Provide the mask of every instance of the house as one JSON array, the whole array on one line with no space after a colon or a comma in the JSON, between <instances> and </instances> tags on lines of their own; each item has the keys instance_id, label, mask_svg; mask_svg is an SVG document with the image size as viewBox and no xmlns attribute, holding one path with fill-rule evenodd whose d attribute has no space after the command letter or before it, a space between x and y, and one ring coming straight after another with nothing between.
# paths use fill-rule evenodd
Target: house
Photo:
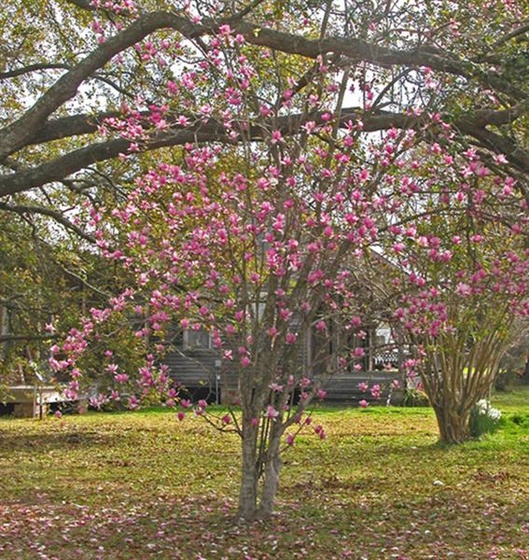
<instances>
[{"instance_id":1,"label":"house","mask_svg":"<svg viewBox=\"0 0 529 560\"><path fill-rule=\"evenodd\" d=\"M217 403L230 402L237 396L237 380L235 374L230 374L229 363L222 361L219 352L213 348L209 334L204 330L179 330L170 338L170 347L163 360L169 367L171 376L182 385L193 400L204 399ZM397 343L389 324L383 323L366 330L366 336L362 341L366 353L360 361L361 369L352 369L333 376L325 381L324 387L327 392L327 402L339 402L355 404L365 397L358 387L359 383L366 382L371 386L377 384L381 386L381 395L379 402L387 402L392 381L401 377L401 365L406 354L405 345ZM325 351L332 352L332 348L328 348L329 340L318 340L317 333L311 333L299 355L309 376L316 378L322 376L317 365L313 363L313 356L322 351L321 345L326 344Z\"/></svg>"}]
</instances>

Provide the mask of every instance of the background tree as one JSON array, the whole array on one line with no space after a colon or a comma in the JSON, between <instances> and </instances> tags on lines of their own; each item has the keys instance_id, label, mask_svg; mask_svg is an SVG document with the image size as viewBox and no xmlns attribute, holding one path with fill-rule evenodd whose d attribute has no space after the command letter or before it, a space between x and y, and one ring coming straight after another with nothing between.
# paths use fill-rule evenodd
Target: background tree
<instances>
[{"instance_id":1,"label":"background tree","mask_svg":"<svg viewBox=\"0 0 529 560\"><path fill-rule=\"evenodd\" d=\"M518 336L514 338L509 347L500 360L499 373L495 383L496 390L501 391L508 391L510 385L518 379L525 383L529 378L529 333L523 330Z\"/></svg>"},{"instance_id":2,"label":"background tree","mask_svg":"<svg viewBox=\"0 0 529 560\"><path fill-rule=\"evenodd\" d=\"M19 383L32 383L34 379L34 367L39 368L43 374L47 365L49 341L56 337L54 324L59 316L60 322L72 325L77 322L85 294L81 267L82 255L75 256L59 249L60 241L50 245L47 241L53 234L43 221L30 214L12 216L2 212L0 216L0 237L1 241L0 276L1 333L0 338L2 378L4 382Z\"/></svg>"},{"instance_id":3,"label":"background tree","mask_svg":"<svg viewBox=\"0 0 529 560\"><path fill-rule=\"evenodd\" d=\"M0 373L3 384L34 384L36 371L49 382L54 382L48 364L51 346L57 341L63 339L71 328L78 327L80 317L88 313L91 308L105 306L111 297L118 294L133 279L124 277L121 268L103 258L93 246L95 239L83 232L81 236L76 233L67 233L44 216L31 213L32 204L18 205L17 211L0 213ZM124 329L109 325L100 346L104 349L92 352L82 365L93 381L100 370L103 352L112 348L120 348L122 359L126 356L137 367L145 354L144 348L140 350L136 337L116 336Z\"/></svg>"},{"instance_id":4,"label":"background tree","mask_svg":"<svg viewBox=\"0 0 529 560\"><path fill-rule=\"evenodd\" d=\"M451 156L440 147L429 154L420 154L424 164L412 188L414 193L407 204L403 204L389 229L385 253L397 263L394 282L402 290L395 316L401 321L416 352L416 359L409 362L410 367L419 373L438 419L441 441L458 443L470 438L469 415L477 401L488 396L498 372L502 356L527 320L527 281L529 277L527 239L521 226L527 222L525 200L512 195L512 179L494 179L473 150ZM427 221L417 219L421 212L428 216Z\"/></svg>"}]
</instances>

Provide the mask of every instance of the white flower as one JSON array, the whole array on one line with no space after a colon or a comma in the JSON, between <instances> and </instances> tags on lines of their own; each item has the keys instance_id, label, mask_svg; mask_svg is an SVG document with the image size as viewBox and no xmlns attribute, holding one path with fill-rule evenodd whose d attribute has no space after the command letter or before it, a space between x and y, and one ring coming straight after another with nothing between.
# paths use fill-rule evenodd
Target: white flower
<instances>
[{"instance_id":1,"label":"white flower","mask_svg":"<svg viewBox=\"0 0 529 560\"><path fill-rule=\"evenodd\" d=\"M487 399L482 399L476 403L475 407L477 415L487 416L494 420L499 420L501 417L501 411L495 408L491 407L490 403Z\"/></svg>"}]
</instances>

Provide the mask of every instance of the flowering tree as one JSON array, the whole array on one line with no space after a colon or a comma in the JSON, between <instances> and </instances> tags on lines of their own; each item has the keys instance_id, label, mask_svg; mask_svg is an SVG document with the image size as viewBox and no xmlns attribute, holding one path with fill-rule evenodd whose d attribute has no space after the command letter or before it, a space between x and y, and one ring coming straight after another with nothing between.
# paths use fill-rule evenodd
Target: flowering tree
<instances>
[{"instance_id":1,"label":"flowering tree","mask_svg":"<svg viewBox=\"0 0 529 560\"><path fill-rule=\"evenodd\" d=\"M291 445L299 429L311 421L305 414L312 399L324 397L321 381L363 356L363 349L354 342L362 337L363 258L377 236L377 218L390 210L387 200L379 195L391 175L370 174L359 154L374 148L359 145L360 128L352 123L340 134L332 114L324 112L319 125L310 120L299 138L284 138L279 129L269 129L267 140L260 147L242 138L236 147L186 145L181 153L171 154L174 163L163 161L138 178L124 205L93 211L99 245L108 257L121 263L139 279L136 286L114 299L112 309L92 311L92 318L68 338L68 349L55 347L69 358L52 362L56 368L71 368L85 351L93 334L98 338L97 325L117 313L144 319L136 336L160 340L171 321L178 320L182 329L207 330L225 363L224 369L237 376L241 418L234 414L218 418L220 429L235 429L242 438L242 478L238 513L244 518L267 517L271 513L279 481L282 447ZM236 59L224 47L242 41L225 29L218 41L219 50L234 75L256 76L255 70L238 51ZM250 80L243 94L232 86L232 78L227 78L222 96L238 115L244 115L255 97ZM156 372L152 358L148 367L140 368L140 386L148 392L155 386L175 398L166 371ZM309 94L320 108L342 98L331 74L321 71L321 95ZM114 392L132 380L115 361L120 357L110 353L107 369L113 376ZM414 139L406 134L397 139L392 132L392 146L412 147ZM312 334L318 334L319 346L304 358ZM289 110L291 94L287 92L276 111ZM205 402L195 407L195 413L206 416ZM79 386L80 370L76 368L74 389ZM214 106L202 107L209 120ZM123 127L123 121L112 121L106 126ZM325 437L322 426L314 427L319 437ZM247 128L239 124L238 134L245 135ZM379 152L386 157L384 137ZM126 122L123 133L131 133ZM181 401L185 409L191 404Z\"/></svg>"},{"instance_id":2,"label":"flowering tree","mask_svg":"<svg viewBox=\"0 0 529 560\"><path fill-rule=\"evenodd\" d=\"M402 324L417 356L406 363L412 374L420 375L425 390L436 413L442 442L459 443L470 437L470 414L477 401L487 397L497 375L501 357L512 342L518 330L527 324L528 304L529 253L527 249L527 202L515 194L512 178L492 177L474 150L453 156L438 146L421 157L431 162L433 172L423 171L415 183L412 208L400 208L401 222L390 226L387 251L398 265L393 283L402 290L395 316ZM428 222L417 220L417 207L426 211ZM409 211L413 217L410 221L405 219Z\"/></svg>"},{"instance_id":3,"label":"flowering tree","mask_svg":"<svg viewBox=\"0 0 529 560\"><path fill-rule=\"evenodd\" d=\"M489 346L499 347L510 311L524 314L526 260L524 230L527 211L527 89L520 66L524 52L518 41L528 32L517 3L490 2L460 7L454 18L441 2L394 4L381 1L367 10L365 3L345 1L343 10L332 3L256 2L247 3L174 2L164 11L150 11L150 2L70 2L94 13L95 41L88 56L77 56L58 79L29 80L39 100L8 119L0 137L0 157L9 170L0 178L0 195L8 200L7 211L16 211L21 193L68 178L63 188L90 195L91 227L102 251L132 273L138 281L113 299L110 309L95 309L55 356L54 366L72 371L75 390L83 375L76 364L102 324L119 313L142 324L136 335L157 346L167 325L176 319L184 329L205 329L238 381L242 415L219 418L221 429L235 429L242 437L242 475L239 512L246 520L270 515L278 486L282 445L290 445L311 401L322 394L314 370L330 375L362 356L354 337L360 337L361 313L367 289L391 302L420 352L420 370L439 418L443 440L460 441L466 437L467 407L478 399L494 376L497 352L487 356ZM154 354L138 372L142 391L161 390L176 398L166 370L156 371ZM109 351L106 369L116 390L134 381ZM66 113L74 96L89 91L96 102L90 113ZM315 332L326 344L309 362L299 360L307 340ZM9 80L34 73L29 65L3 73L8 97L15 91ZM374 286L363 287L364 270L372 266L379 272ZM86 181L103 172L112 192ZM511 280L507 272L508 263L516 264ZM205 416L203 402L194 410ZM115 169L102 164L116 159Z\"/></svg>"}]
</instances>

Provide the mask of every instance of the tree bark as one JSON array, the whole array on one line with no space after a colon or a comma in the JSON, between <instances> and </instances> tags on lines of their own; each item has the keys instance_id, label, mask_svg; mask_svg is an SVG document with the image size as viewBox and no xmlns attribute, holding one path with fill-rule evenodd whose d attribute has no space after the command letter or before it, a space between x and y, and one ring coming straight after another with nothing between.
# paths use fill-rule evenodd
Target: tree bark
<instances>
[{"instance_id":1,"label":"tree bark","mask_svg":"<svg viewBox=\"0 0 529 560\"><path fill-rule=\"evenodd\" d=\"M524 369L521 376L521 381L525 384L529 384L529 356L528 356Z\"/></svg>"},{"instance_id":2,"label":"tree bark","mask_svg":"<svg viewBox=\"0 0 529 560\"><path fill-rule=\"evenodd\" d=\"M454 409L455 407L445 403L441 404L432 404L435 412L438 425L441 443L454 444L459 444L463 443L471 438L470 427L470 412L460 412Z\"/></svg>"},{"instance_id":3,"label":"tree bark","mask_svg":"<svg viewBox=\"0 0 529 560\"><path fill-rule=\"evenodd\" d=\"M279 486L279 479L282 462L280 456L280 430L274 428L268 451L266 463L264 469L264 478L261 493L261 498L260 505L257 516L261 519L268 519L272 514Z\"/></svg>"},{"instance_id":4,"label":"tree bark","mask_svg":"<svg viewBox=\"0 0 529 560\"><path fill-rule=\"evenodd\" d=\"M280 422L270 422L271 426L266 440L264 453L261 447L264 442L260 441L262 436L261 430L254 420L259 416L254 414L255 410L248 413L243 412L242 427L242 453L241 480L239 496L238 515L240 519L249 522L259 519L268 519L272 514L279 486L279 479L281 467L280 448L282 431Z\"/></svg>"},{"instance_id":5,"label":"tree bark","mask_svg":"<svg viewBox=\"0 0 529 560\"><path fill-rule=\"evenodd\" d=\"M242 440L242 454L241 481L239 497L238 512L239 518L248 521L255 519L257 511L258 485L257 446L258 428L252 424L252 419L243 413Z\"/></svg>"}]
</instances>

